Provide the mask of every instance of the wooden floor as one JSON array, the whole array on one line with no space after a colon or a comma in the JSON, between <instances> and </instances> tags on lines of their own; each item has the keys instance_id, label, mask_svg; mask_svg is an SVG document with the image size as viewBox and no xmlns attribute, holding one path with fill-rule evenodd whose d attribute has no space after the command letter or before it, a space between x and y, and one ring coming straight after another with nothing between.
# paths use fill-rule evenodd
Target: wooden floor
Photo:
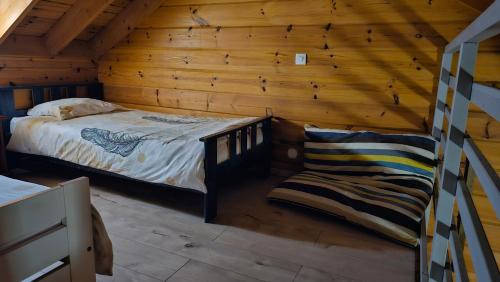
<instances>
[{"instance_id":1,"label":"wooden floor","mask_svg":"<svg viewBox=\"0 0 500 282\"><path fill-rule=\"evenodd\" d=\"M113 242L115 258L114 277L98 276L97 281L298 281L415 281L415 250L400 246L366 231L333 218L294 208L268 203L265 197L269 190L283 178L275 177L267 179L248 179L221 192L219 214L215 224L204 224L201 217L201 198L189 192L178 192L110 178L93 176L91 197L93 203L100 212ZM56 175L52 172L39 173L17 173L13 177L49 186L75 176L67 173Z\"/></svg>"}]
</instances>

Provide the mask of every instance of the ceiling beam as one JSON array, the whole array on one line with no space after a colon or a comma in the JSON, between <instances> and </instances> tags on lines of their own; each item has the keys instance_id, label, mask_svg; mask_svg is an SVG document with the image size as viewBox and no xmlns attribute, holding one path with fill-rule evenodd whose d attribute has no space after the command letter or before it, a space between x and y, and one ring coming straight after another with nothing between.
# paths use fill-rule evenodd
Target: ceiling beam
<instances>
[{"instance_id":1,"label":"ceiling beam","mask_svg":"<svg viewBox=\"0 0 500 282\"><path fill-rule=\"evenodd\" d=\"M153 13L165 0L134 0L101 31L91 40L90 45L93 49L94 53L94 58L99 58L119 43L124 38L133 31L136 26L140 23L143 18Z\"/></svg>"},{"instance_id":2,"label":"ceiling beam","mask_svg":"<svg viewBox=\"0 0 500 282\"><path fill-rule=\"evenodd\" d=\"M7 38L29 13L39 0L2 0L2 3L0 3L0 46Z\"/></svg>"},{"instance_id":3,"label":"ceiling beam","mask_svg":"<svg viewBox=\"0 0 500 282\"><path fill-rule=\"evenodd\" d=\"M51 55L56 55L60 52L67 46L86 28L114 1L112 0L85 0L83 1L76 1L56 24L50 29L45 38L45 43Z\"/></svg>"}]
</instances>

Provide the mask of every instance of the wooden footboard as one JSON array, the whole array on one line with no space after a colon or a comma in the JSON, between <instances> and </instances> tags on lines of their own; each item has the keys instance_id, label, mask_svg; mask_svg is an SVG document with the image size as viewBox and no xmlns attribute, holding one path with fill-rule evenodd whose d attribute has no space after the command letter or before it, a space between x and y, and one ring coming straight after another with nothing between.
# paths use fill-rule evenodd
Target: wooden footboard
<instances>
[{"instance_id":1,"label":"wooden footboard","mask_svg":"<svg viewBox=\"0 0 500 282\"><path fill-rule=\"evenodd\" d=\"M95 281L94 260L92 237L89 182L87 178L80 178L62 184L58 187L41 192L24 199L0 207L0 271L3 281L21 281L55 263L61 262L42 276L42 281Z\"/></svg>"},{"instance_id":2,"label":"wooden footboard","mask_svg":"<svg viewBox=\"0 0 500 282\"><path fill-rule=\"evenodd\" d=\"M217 133L201 138L200 141L204 142L205 150L205 182L207 189L204 201L204 214L205 222L208 222L217 216L217 184L231 177L236 175L243 169L252 166L256 166L261 174L265 175L269 174L271 162L271 137L272 132L271 128L272 116L260 118L247 124L239 125ZM228 160L218 163L218 153L217 148L219 138L228 138L229 148ZM257 141L259 128L261 129L262 135L262 143ZM248 135L250 136L250 146L248 146L248 138L243 138Z\"/></svg>"}]
</instances>

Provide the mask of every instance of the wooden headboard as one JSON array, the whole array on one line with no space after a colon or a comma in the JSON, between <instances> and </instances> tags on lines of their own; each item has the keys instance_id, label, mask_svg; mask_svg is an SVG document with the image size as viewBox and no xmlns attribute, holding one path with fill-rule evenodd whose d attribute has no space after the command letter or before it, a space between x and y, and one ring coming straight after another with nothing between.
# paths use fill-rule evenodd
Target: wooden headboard
<instances>
[{"instance_id":1,"label":"wooden headboard","mask_svg":"<svg viewBox=\"0 0 500 282\"><path fill-rule=\"evenodd\" d=\"M76 84L58 85L38 86L34 85L26 86L18 86L0 87L0 114L7 117L3 124L4 136L8 139L10 136L10 122L13 117L19 117L26 116L29 109L39 104L46 102L65 98L84 97L102 100L103 98L103 86L99 83L88 83L86 84Z\"/></svg>"}]
</instances>

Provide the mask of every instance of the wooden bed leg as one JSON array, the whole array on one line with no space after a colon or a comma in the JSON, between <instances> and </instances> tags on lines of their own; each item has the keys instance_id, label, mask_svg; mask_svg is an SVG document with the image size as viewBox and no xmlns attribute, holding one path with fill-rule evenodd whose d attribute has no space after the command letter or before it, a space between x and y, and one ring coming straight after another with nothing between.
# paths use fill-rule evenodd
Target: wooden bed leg
<instances>
[{"instance_id":1,"label":"wooden bed leg","mask_svg":"<svg viewBox=\"0 0 500 282\"><path fill-rule=\"evenodd\" d=\"M272 143L272 120L270 119L264 122L262 127L263 139L263 146L262 150L259 154L259 162L260 170L259 174L264 178L270 177L271 171L271 165Z\"/></svg>"},{"instance_id":2,"label":"wooden bed leg","mask_svg":"<svg viewBox=\"0 0 500 282\"><path fill-rule=\"evenodd\" d=\"M22 163L18 161L18 157L16 156L12 153L8 152L6 156L8 167L8 169L13 170L11 169L20 168L20 165L18 164Z\"/></svg>"},{"instance_id":3,"label":"wooden bed leg","mask_svg":"<svg viewBox=\"0 0 500 282\"><path fill-rule=\"evenodd\" d=\"M217 173L217 139L210 139L205 142L205 177L206 193L204 196L204 219L205 223L211 222L217 215L217 183L216 179Z\"/></svg>"},{"instance_id":4,"label":"wooden bed leg","mask_svg":"<svg viewBox=\"0 0 500 282\"><path fill-rule=\"evenodd\" d=\"M212 221L217 215L217 192L216 188L215 183L213 183L209 184L207 181L207 192L204 196L204 219L205 223L208 223Z\"/></svg>"}]
</instances>

